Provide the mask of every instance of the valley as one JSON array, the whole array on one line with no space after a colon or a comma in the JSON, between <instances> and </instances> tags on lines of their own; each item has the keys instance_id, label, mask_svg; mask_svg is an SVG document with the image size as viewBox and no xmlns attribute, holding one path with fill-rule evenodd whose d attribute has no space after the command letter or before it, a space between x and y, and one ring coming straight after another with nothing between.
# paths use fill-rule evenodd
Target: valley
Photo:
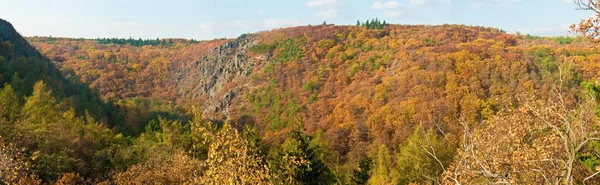
<instances>
[{"instance_id":1,"label":"valley","mask_svg":"<svg viewBox=\"0 0 600 185\"><path fill-rule=\"evenodd\" d=\"M289 27L242 34L234 38L203 40L164 38L151 39L22 37L8 20L0 20L0 184L494 184L599 184L600 141L598 104L600 91L600 56L597 35L587 35L585 20L573 28L575 36L539 36L507 32L497 28L456 24L430 25L392 24L374 19L354 25L323 24Z\"/></svg>"}]
</instances>

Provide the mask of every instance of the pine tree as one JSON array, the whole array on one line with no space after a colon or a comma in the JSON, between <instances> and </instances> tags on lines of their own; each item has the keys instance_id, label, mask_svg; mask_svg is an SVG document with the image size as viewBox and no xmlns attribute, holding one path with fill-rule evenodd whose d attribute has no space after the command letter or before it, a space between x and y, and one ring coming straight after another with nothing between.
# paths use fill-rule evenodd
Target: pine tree
<instances>
[{"instance_id":1,"label":"pine tree","mask_svg":"<svg viewBox=\"0 0 600 185\"><path fill-rule=\"evenodd\" d=\"M356 25L356 26L360 26L361 24L359 20L357 20Z\"/></svg>"},{"instance_id":2,"label":"pine tree","mask_svg":"<svg viewBox=\"0 0 600 185\"><path fill-rule=\"evenodd\" d=\"M295 180L301 184L305 184L309 185L316 184L331 184L334 182L335 178L327 165L317 156L320 156L315 147L310 145L311 137L310 137L299 131L292 131L282 147L282 151L278 152L275 161L281 165L281 162L285 160L285 157L289 157L306 160L308 163L303 163L296 167L293 176Z\"/></svg>"},{"instance_id":3,"label":"pine tree","mask_svg":"<svg viewBox=\"0 0 600 185\"><path fill-rule=\"evenodd\" d=\"M371 29L375 28L375 19L371 19L371 25L368 27Z\"/></svg>"},{"instance_id":4,"label":"pine tree","mask_svg":"<svg viewBox=\"0 0 600 185\"><path fill-rule=\"evenodd\" d=\"M357 170L358 169L353 170L353 174L352 180L358 185L363 185L367 184L369 177L369 173L372 167L372 159L371 159L368 157L363 157L359 163L359 169Z\"/></svg>"},{"instance_id":5,"label":"pine tree","mask_svg":"<svg viewBox=\"0 0 600 185\"><path fill-rule=\"evenodd\" d=\"M12 77L10 83L10 84L14 89L17 92L23 94L25 94L27 89L25 87L25 80L21 79L17 73L15 72Z\"/></svg>"}]
</instances>

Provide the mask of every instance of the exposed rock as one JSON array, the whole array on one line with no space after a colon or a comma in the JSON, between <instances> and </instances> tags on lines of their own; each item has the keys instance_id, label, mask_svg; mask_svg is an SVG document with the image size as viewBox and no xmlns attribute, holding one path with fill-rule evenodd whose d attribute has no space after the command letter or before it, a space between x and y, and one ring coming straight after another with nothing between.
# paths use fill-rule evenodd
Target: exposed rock
<instances>
[{"instance_id":1,"label":"exposed rock","mask_svg":"<svg viewBox=\"0 0 600 185\"><path fill-rule=\"evenodd\" d=\"M184 99L192 100L200 105L203 110L205 115L211 118L222 116L228 117L230 103L237 94L241 91L241 87L248 78L253 69L256 62L265 60L258 60L255 58L249 58L247 54L248 48L255 44L258 38L258 34L244 34L236 39L225 43L215 48L201 59L201 60L187 64L184 68L180 68L177 72L176 77L177 89L178 95Z\"/></svg>"}]
</instances>

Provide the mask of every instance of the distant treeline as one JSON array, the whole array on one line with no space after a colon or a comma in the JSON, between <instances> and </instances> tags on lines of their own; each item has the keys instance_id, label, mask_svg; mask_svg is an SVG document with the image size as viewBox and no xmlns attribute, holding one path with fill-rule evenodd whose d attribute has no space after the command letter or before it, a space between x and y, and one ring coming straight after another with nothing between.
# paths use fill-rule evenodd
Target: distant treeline
<instances>
[{"instance_id":1,"label":"distant treeline","mask_svg":"<svg viewBox=\"0 0 600 185\"><path fill-rule=\"evenodd\" d=\"M100 44L119 44L123 45L130 44L130 45L139 47L148 45L157 46L169 46L174 44L174 41L171 39L158 39L160 38L152 39L143 39L139 38L139 39L130 38L126 39L122 38L98 38L93 40ZM186 40L188 44L195 44L201 42L193 39L190 40Z\"/></svg>"},{"instance_id":2,"label":"distant treeline","mask_svg":"<svg viewBox=\"0 0 600 185\"><path fill-rule=\"evenodd\" d=\"M194 44L202 42L194 39L189 39L191 40L185 39L174 38L162 39L157 38L155 39L144 39L140 38L136 39L131 37L126 39L124 38L95 38L91 39L87 38L71 38L51 37L53 36L47 37L40 37L36 36L34 37L29 37L28 40L33 41L38 41L45 42L54 43L58 40L65 39L73 41L81 41L90 40L95 42L99 44L115 44L126 45L128 44L132 46L139 47L150 45L153 46L164 46L166 47L174 45L176 43ZM222 41L225 38L221 38Z\"/></svg>"},{"instance_id":3,"label":"distant treeline","mask_svg":"<svg viewBox=\"0 0 600 185\"><path fill-rule=\"evenodd\" d=\"M362 23L359 19L358 21L357 19L356 26L360 26L365 27L368 29L382 29L389 25L385 20L383 21L381 21L376 18L371 20L367 20L363 22Z\"/></svg>"}]
</instances>

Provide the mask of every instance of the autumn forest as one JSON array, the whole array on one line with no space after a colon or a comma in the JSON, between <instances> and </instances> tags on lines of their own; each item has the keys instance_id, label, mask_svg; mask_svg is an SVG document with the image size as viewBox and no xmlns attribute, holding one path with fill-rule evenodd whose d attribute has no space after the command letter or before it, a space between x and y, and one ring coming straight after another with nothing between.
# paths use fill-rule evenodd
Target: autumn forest
<instances>
[{"instance_id":1,"label":"autumn forest","mask_svg":"<svg viewBox=\"0 0 600 185\"><path fill-rule=\"evenodd\" d=\"M569 36L539 36L517 33L509 33L499 28L451 24L437 25L414 25L398 24L379 19L358 20L355 25L320 24L292 27L242 34L238 37L207 40L165 38L147 39L125 38L77 38L42 36L23 37L9 21L0 19L0 184L54 184L58 185L91 184L115 185L128 184L362 184L379 185L402 184L600 184L600 13L572 24ZM575 0L578 9L569 11L600 12L600 0Z\"/></svg>"}]
</instances>

